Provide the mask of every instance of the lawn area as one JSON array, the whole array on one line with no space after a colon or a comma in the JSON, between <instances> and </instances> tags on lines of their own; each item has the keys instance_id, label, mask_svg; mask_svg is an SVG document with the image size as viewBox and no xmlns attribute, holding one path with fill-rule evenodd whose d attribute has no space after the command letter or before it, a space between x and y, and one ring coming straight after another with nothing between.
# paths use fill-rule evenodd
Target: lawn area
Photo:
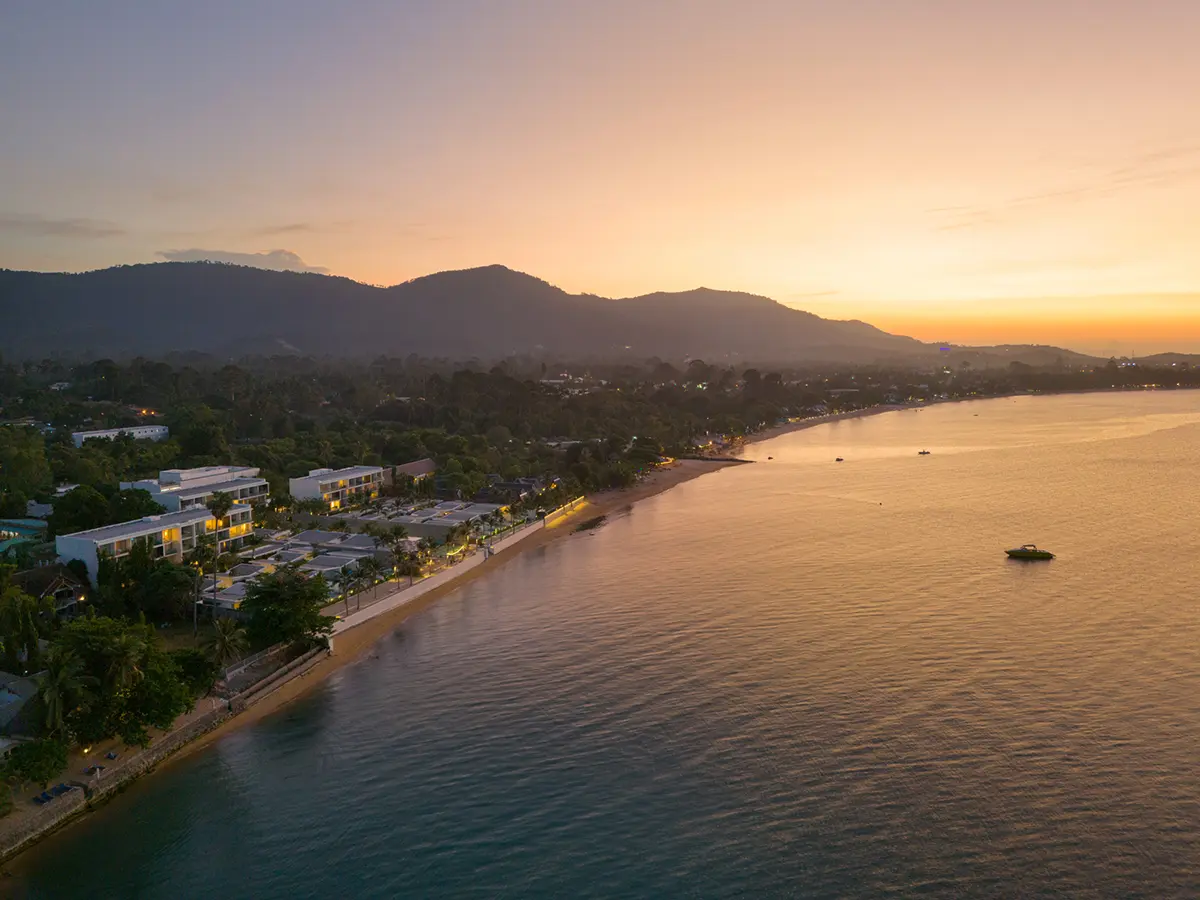
<instances>
[{"instance_id":1,"label":"lawn area","mask_svg":"<svg viewBox=\"0 0 1200 900\"><path fill-rule=\"evenodd\" d=\"M211 621L203 621L199 623L198 636L193 637L193 626L189 623L177 623L161 627L156 627L155 632L162 640L166 651L204 646L205 642L213 633L213 627Z\"/></svg>"}]
</instances>

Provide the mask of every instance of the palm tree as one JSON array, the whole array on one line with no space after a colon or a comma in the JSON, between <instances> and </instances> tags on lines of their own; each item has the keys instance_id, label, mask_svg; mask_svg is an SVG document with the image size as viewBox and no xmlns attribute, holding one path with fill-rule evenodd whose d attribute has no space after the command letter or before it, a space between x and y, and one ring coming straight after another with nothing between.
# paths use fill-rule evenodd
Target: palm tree
<instances>
[{"instance_id":1,"label":"palm tree","mask_svg":"<svg viewBox=\"0 0 1200 900\"><path fill-rule=\"evenodd\" d=\"M409 587L413 585L416 576L421 574L421 567L416 556L402 552L394 556L396 563L396 570L398 575L409 577Z\"/></svg>"},{"instance_id":2,"label":"palm tree","mask_svg":"<svg viewBox=\"0 0 1200 900\"><path fill-rule=\"evenodd\" d=\"M15 673L37 668L38 654L39 622L44 612L53 611L53 600L40 600L12 585L7 585L0 596L0 639L3 643L5 667ZM22 650L25 656L23 669L20 657Z\"/></svg>"},{"instance_id":3,"label":"palm tree","mask_svg":"<svg viewBox=\"0 0 1200 900\"><path fill-rule=\"evenodd\" d=\"M128 689L142 677L142 665L145 647L144 641L135 634L125 633L116 638L111 646L111 658L107 676L110 686L119 690Z\"/></svg>"},{"instance_id":4,"label":"palm tree","mask_svg":"<svg viewBox=\"0 0 1200 900\"><path fill-rule=\"evenodd\" d=\"M39 694L46 712L45 724L48 734L55 735L64 730L66 716L81 700L87 686L95 684L97 679L81 674L84 662L71 651L60 646L53 646L47 653L44 661L45 669L38 682Z\"/></svg>"},{"instance_id":5,"label":"palm tree","mask_svg":"<svg viewBox=\"0 0 1200 900\"><path fill-rule=\"evenodd\" d=\"M341 592L345 607L345 613L349 615L348 600L352 588L356 582L355 571L348 563L340 568L336 579Z\"/></svg>"},{"instance_id":6,"label":"palm tree","mask_svg":"<svg viewBox=\"0 0 1200 900\"><path fill-rule=\"evenodd\" d=\"M215 612L217 584L215 576L217 568L217 548L214 537L207 534L197 534L193 548L188 556L188 560L196 569L196 595L193 608L194 630L194 639L198 633L198 608L200 604L200 590L206 568L214 576L213 595L213 607Z\"/></svg>"},{"instance_id":7,"label":"palm tree","mask_svg":"<svg viewBox=\"0 0 1200 900\"><path fill-rule=\"evenodd\" d=\"M359 561L357 571L360 576L372 590L372 599L376 594L375 588L376 584L384 572L383 565L374 557L367 557Z\"/></svg>"},{"instance_id":8,"label":"palm tree","mask_svg":"<svg viewBox=\"0 0 1200 900\"><path fill-rule=\"evenodd\" d=\"M244 630L239 623L232 619L224 618L218 618L213 621L213 633L206 642L211 657L218 666L224 666L241 658L248 646L247 638Z\"/></svg>"},{"instance_id":9,"label":"palm tree","mask_svg":"<svg viewBox=\"0 0 1200 900\"><path fill-rule=\"evenodd\" d=\"M234 504L233 500L227 493L215 493L209 501L208 506L216 521L215 535L216 545L216 557L214 561L213 572L214 578L212 588L212 615L215 615L217 604L218 582L215 576L220 567L221 558L220 551L220 532L224 522Z\"/></svg>"},{"instance_id":10,"label":"palm tree","mask_svg":"<svg viewBox=\"0 0 1200 900\"><path fill-rule=\"evenodd\" d=\"M227 493L214 493L207 505L209 510L213 515L216 520L216 529L218 533L222 526L222 522L235 504L232 498Z\"/></svg>"}]
</instances>

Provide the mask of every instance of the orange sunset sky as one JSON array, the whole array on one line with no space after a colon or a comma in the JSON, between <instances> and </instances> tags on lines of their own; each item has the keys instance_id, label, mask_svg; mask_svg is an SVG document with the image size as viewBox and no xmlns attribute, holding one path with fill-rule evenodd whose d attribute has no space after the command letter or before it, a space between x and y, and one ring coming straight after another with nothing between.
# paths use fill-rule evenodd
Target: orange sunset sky
<instances>
[{"instance_id":1,"label":"orange sunset sky","mask_svg":"<svg viewBox=\"0 0 1200 900\"><path fill-rule=\"evenodd\" d=\"M0 26L0 267L75 271L131 262L204 257L321 270L383 285L446 269L502 262L573 291L615 296L705 286L755 292L826 316L859 319L931 341L1051 343L1106 354L1200 349L1200 5L1182 0L883 0L714 2L710 0L335 2L304 0L179 5L133 0L91 4L16 1Z\"/></svg>"}]
</instances>

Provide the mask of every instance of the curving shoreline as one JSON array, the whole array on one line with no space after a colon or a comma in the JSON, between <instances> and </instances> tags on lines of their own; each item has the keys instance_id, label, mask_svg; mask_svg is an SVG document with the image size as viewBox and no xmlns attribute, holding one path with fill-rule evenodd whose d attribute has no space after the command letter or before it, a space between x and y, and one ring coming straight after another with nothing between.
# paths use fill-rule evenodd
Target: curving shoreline
<instances>
[{"instance_id":1,"label":"curving shoreline","mask_svg":"<svg viewBox=\"0 0 1200 900\"><path fill-rule=\"evenodd\" d=\"M161 735L161 746L130 779L122 779L122 785L202 749L238 729L257 723L313 690L339 670L360 660L376 643L393 632L411 616L425 610L449 594L465 586L522 553L540 548L551 542L572 536L578 522L613 514L708 473L751 461L727 457L677 459L632 487L595 493L543 528L406 603L339 632L329 655L310 661L251 705L237 711L197 710L171 732ZM901 406L878 407L798 420L748 435L733 448L735 457L738 447L839 420L862 417L927 404ZM110 789L97 796L98 804L80 803L21 841L2 855L10 860L102 805L114 791ZM204 719L205 727L197 728L193 719Z\"/></svg>"},{"instance_id":2,"label":"curving shoreline","mask_svg":"<svg viewBox=\"0 0 1200 900\"><path fill-rule=\"evenodd\" d=\"M882 405L843 412L800 418L753 433L743 440L744 444L757 443L791 433L839 421L866 417L894 411L921 408L948 401L930 401L926 402Z\"/></svg>"},{"instance_id":3,"label":"curving shoreline","mask_svg":"<svg viewBox=\"0 0 1200 900\"><path fill-rule=\"evenodd\" d=\"M573 526L582 516L598 517L617 512L711 471L748 462L743 460L695 460L678 460L630 488L596 493L541 529L412 600L338 633L329 654L308 661L250 705L239 710L217 709L201 710L202 702L171 731L160 735L150 749L137 754L136 772L113 780L85 801L81 792L77 802L63 804L58 815L42 816L33 821L23 816L7 822L8 828L0 827L0 859L10 861L99 807L131 781L204 748L233 731L259 721L307 694L338 670L359 660L369 649L413 615L428 608L443 597L481 577L519 555L575 533Z\"/></svg>"},{"instance_id":4,"label":"curving shoreline","mask_svg":"<svg viewBox=\"0 0 1200 900\"><path fill-rule=\"evenodd\" d=\"M340 669L357 661L374 645L393 631L411 616L428 608L450 593L482 577L522 553L537 549L553 541L569 537L574 533L573 524L586 518L607 515L664 492L677 485L714 471L742 463L728 460L678 460L670 467L657 471L633 487L589 495L584 502L547 527L493 556L466 572L405 604L337 634L332 653L298 676L286 682L256 705L228 719L183 747L169 758L175 761L204 748L235 730L257 722L306 694Z\"/></svg>"},{"instance_id":5,"label":"curving shoreline","mask_svg":"<svg viewBox=\"0 0 1200 900\"><path fill-rule=\"evenodd\" d=\"M328 655L309 661L251 705L236 711L197 710L173 730L161 736L157 752L147 753L147 759L130 778L121 780L121 785L205 748L235 730L257 723L313 690L339 670L360 660L368 650L412 616L429 608L439 600L519 555L574 534L576 523L613 514L710 472L751 462L735 458L738 447L843 419L857 418L925 404L877 407L798 420L750 434L733 447L734 457L677 459L630 488L596 492L543 528L406 603L388 609L362 623L339 631ZM3 858L12 859L103 804L114 791L109 789L96 796L96 806L90 800L63 809L63 814L10 846ZM203 719L204 728L195 727Z\"/></svg>"}]
</instances>

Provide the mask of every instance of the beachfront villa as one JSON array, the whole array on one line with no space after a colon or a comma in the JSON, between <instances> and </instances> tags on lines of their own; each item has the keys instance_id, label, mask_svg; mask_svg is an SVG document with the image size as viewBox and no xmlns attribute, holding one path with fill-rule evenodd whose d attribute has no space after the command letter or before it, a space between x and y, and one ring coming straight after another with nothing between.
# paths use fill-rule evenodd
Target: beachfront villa
<instances>
[{"instance_id":1,"label":"beachfront villa","mask_svg":"<svg viewBox=\"0 0 1200 900\"><path fill-rule=\"evenodd\" d=\"M381 521L383 525L402 526L412 536L444 542L452 531L460 526L480 524L497 512L508 509L505 505L459 501L443 501L432 506L418 509L409 509Z\"/></svg>"},{"instance_id":2,"label":"beachfront villa","mask_svg":"<svg viewBox=\"0 0 1200 900\"><path fill-rule=\"evenodd\" d=\"M269 483L259 476L259 469L255 467L229 466L208 466L189 469L173 469L160 471L158 478L121 483L121 489L138 489L147 491L160 506L169 511L177 511L207 506L216 493L225 494L237 504L252 504L266 502L269 495Z\"/></svg>"},{"instance_id":3,"label":"beachfront villa","mask_svg":"<svg viewBox=\"0 0 1200 900\"><path fill-rule=\"evenodd\" d=\"M307 476L289 479L289 491L296 500L318 499L326 503L330 512L366 498L376 498L383 483L383 468L378 466L352 466L335 470L326 468L311 470Z\"/></svg>"},{"instance_id":4,"label":"beachfront villa","mask_svg":"<svg viewBox=\"0 0 1200 900\"><path fill-rule=\"evenodd\" d=\"M198 536L206 534L215 536L218 554L240 549L244 538L253 531L252 510L249 505L234 505L218 529L216 520L206 508L198 507L59 536L55 540L57 554L64 563L76 558L85 563L91 582L96 583L100 558L105 555L117 559L127 556L137 541L148 543L154 558L165 558L175 562L182 562L184 555L195 548Z\"/></svg>"}]
</instances>

